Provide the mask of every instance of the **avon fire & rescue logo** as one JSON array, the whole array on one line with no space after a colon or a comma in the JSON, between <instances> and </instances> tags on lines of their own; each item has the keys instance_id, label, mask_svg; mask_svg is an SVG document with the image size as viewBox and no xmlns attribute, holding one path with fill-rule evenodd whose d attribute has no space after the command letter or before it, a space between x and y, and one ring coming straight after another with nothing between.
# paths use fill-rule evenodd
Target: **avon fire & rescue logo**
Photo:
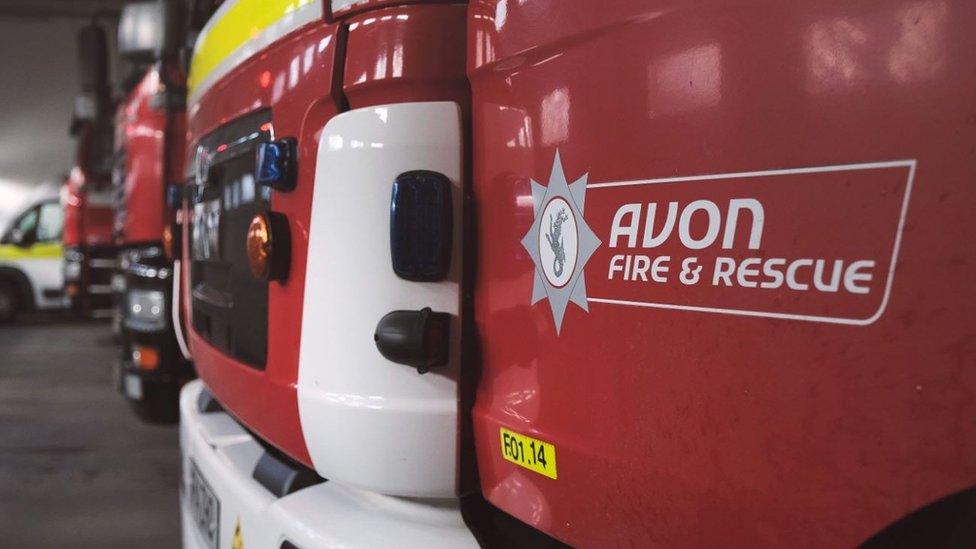
<instances>
[{"instance_id":1,"label":"avon fire & rescue logo","mask_svg":"<svg viewBox=\"0 0 976 549\"><path fill-rule=\"evenodd\" d=\"M889 298L917 162L910 160L591 183L585 173L569 184L557 151L547 188L531 181L534 222L521 242L536 264L531 303L548 298L558 335L569 301L589 312L589 303L865 326L882 317Z\"/></svg>"},{"instance_id":2,"label":"avon fire & rescue logo","mask_svg":"<svg viewBox=\"0 0 976 549\"><path fill-rule=\"evenodd\" d=\"M548 297L557 333L561 330L562 321L569 302L573 302L584 310L588 310L586 284L583 268L601 243L599 239L587 224L583 217L585 203L587 175L585 173L570 185L567 181L557 151L547 187L544 187L535 181L531 181L533 206L535 217L533 224L522 240L523 247L527 250L536 266L531 303L535 303Z\"/></svg>"}]
</instances>

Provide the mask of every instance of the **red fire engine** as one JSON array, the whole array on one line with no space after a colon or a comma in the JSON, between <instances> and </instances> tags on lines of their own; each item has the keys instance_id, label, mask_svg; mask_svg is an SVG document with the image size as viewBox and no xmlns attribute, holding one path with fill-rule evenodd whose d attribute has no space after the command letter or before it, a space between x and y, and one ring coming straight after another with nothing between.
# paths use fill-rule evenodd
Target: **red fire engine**
<instances>
[{"instance_id":1,"label":"red fire engine","mask_svg":"<svg viewBox=\"0 0 976 549\"><path fill-rule=\"evenodd\" d=\"M188 80L188 151L181 301L191 354L202 379L182 390L184 544L212 548L230 541L263 546L417 545L733 546L878 546L919 538L925 545L971 540L976 474L974 323L973 185L975 9L962 0L693 2L476 0L469 2L226 0L214 11L198 38Z\"/></svg>"},{"instance_id":2,"label":"red fire engine","mask_svg":"<svg viewBox=\"0 0 976 549\"><path fill-rule=\"evenodd\" d=\"M64 210L64 228L63 235L64 257L63 270L65 295L73 311L83 314L112 315L112 296L111 279L115 264L116 249L112 239L112 199L110 173L111 167L112 123L110 115L111 94L108 83L108 63L105 30L96 23L82 27L78 34L81 93L77 98L70 131L76 140L76 165L69 174L62 189L62 203Z\"/></svg>"},{"instance_id":3,"label":"red fire engine","mask_svg":"<svg viewBox=\"0 0 976 549\"><path fill-rule=\"evenodd\" d=\"M111 312L111 275L115 265L111 235L112 210L110 198L106 189L92 190L93 185L87 183L82 167L74 167L61 190L65 224L63 236L64 256L63 270L65 295L68 299L72 310L83 313L102 314Z\"/></svg>"},{"instance_id":4,"label":"red fire engine","mask_svg":"<svg viewBox=\"0 0 976 549\"><path fill-rule=\"evenodd\" d=\"M122 57L133 63L132 74L116 113L114 184L116 195L114 230L116 243L120 246L117 297L120 322L119 388L143 418L150 421L175 421L178 417L178 391L193 374L181 332L175 329L173 319L178 310L172 289L179 272L174 262L173 235L179 232L174 207L178 206L182 184L185 126L185 80L181 66L180 14L175 5L156 2L131 4L125 8L119 26L119 49Z\"/></svg>"}]
</instances>

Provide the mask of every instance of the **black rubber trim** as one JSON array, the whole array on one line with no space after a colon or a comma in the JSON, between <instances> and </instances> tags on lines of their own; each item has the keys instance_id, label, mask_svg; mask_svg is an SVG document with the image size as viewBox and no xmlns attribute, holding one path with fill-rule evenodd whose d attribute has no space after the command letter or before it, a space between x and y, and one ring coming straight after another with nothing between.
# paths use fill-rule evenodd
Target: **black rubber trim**
<instances>
[{"instance_id":1,"label":"black rubber trim","mask_svg":"<svg viewBox=\"0 0 976 549\"><path fill-rule=\"evenodd\" d=\"M23 312L35 310L36 305L30 279L21 270L14 268L4 266L0 268L0 284L10 284L16 293L17 305L17 312Z\"/></svg>"},{"instance_id":2,"label":"black rubber trim","mask_svg":"<svg viewBox=\"0 0 976 549\"><path fill-rule=\"evenodd\" d=\"M198 411L201 413L210 413L223 411L223 408L220 404L207 389L203 389L198 396L197 405Z\"/></svg>"},{"instance_id":3,"label":"black rubber trim","mask_svg":"<svg viewBox=\"0 0 976 549\"><path fill-rule=\"evenodd\" d=\"M861 549L889 549L894 548L917 549L948 549L976 547L976 486L945 497L911 513L877 533L861 545Z\"/></svg>"},{"instance_id":4,"label":"black rubber trim","mask_svg":"<svg viewBox=\"0 0 976 549\"><path fill-rule=\"evenodd\" d=\"M570 549L570 546L525 523L501 510L485 500L480 492L474 492L461 497L461 509L464 520L481 547L493 548L500 547L547 549Z\"/></svg>"},{"instance_id":5,"label":"black rubber trim","mask_svg":"<svg viewBox=\"0 0 976 549\"><path fill-rule=\"evenodd\" d=\"M186 106L186 90L177 88L169 88L150 96L149 103L150 108L160 110L184 110Z\"/></svg>"},{"instance_id":6,"label":"black rubber trim","mask_svg":"<svg viewBox=\"0 0 976 549\"><path fill-rule=\"evenodd\" d=\"M312 470L290 460L286 460L266 451L259 460L253 472L252 477L273 494L278 497L283 497L302 489L321 483L325 481Z\"/></svg>"},{"instance_id":7,"label":"black rubber trim","mask_svg":"<svg viewBox=\"0 0 976 549\"><path fill-rule=\"evenodd\" d=\"M333 78L331 84L330 95L335 103L337 111L337 114L349 111L349 102L344 91L344 83L347 46L348 44L349 24L341 24L336 28L335 49L333 67ZM330 2L325 5L330 6ZM329 10L331 15L331 6Z\"/></svg>"}]
</instances>

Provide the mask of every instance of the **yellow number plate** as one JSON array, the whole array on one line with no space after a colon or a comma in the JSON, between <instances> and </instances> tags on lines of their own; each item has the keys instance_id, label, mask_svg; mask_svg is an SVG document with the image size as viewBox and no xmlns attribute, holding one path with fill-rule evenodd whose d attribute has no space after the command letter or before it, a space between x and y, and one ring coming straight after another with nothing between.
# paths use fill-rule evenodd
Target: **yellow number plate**
<instances>
[{"instance_id":1,"label":"yellow number plate","mask_svg":"<svg viewBox=\"0 0 976 549\"><path fill-rule=\"evenodd\" d=\"M556 454L555 446L537 439L511 431L502 427L500 431L501 449L503 458L511 462L552 479L557 479Z\"/></svg>"}]
</instances>

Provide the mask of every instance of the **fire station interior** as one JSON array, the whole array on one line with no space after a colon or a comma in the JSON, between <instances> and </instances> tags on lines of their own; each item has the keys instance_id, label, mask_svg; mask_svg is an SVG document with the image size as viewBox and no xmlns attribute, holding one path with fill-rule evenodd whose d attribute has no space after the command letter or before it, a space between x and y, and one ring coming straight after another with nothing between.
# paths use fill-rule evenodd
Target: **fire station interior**
<instances>
[{"instance_id":1,"label":"fire station interior","mask_svg":"<svg viewBox=\"0 0 976 549\"><path fill-rule=\"evenodd\" d=\"M11 294L18 314L0 327L0 375L2 448L0 452L0 546L13 547L176 547L180 546L178 501L179 443L175 426L144 423L135 416L113 386L113 361L117 360L117 345L111 328L111 293L90 295L99 309L71 310L64 289L64 203L69 199L65 185L77 163L81 125L75 108L80 89L78 31L94 22L114 30L124 1L105 0L14 0L0 4L0 50L8 54L0 64L4 78L0 86L0 224L5 235L0 269L10 276L16 263L31 271L18 278L4 278L4 288L21 288L25 277L40 287L39 300L19 290ZM110 287L116 257L104 252L97 258L106 266L92 283L100 292ZM118 78L124 68L112 46L106 59L109 73ZM12 245L9 234L22 228L22 243ZM105 234L97 244L107 249L112 234ZM114 31L105 34L114 43Z\"/></svg>"},{"instance_id":2,"label":"fire station interior","mask_svg":"<svg viewBox=\"0 0 976 549\"><path fill-rule=\"evenodd\" d=\"M976 548L976 0L0 0L0 547L249 549L380 548L743 547Z\"/></svg>"}]
</instances>

